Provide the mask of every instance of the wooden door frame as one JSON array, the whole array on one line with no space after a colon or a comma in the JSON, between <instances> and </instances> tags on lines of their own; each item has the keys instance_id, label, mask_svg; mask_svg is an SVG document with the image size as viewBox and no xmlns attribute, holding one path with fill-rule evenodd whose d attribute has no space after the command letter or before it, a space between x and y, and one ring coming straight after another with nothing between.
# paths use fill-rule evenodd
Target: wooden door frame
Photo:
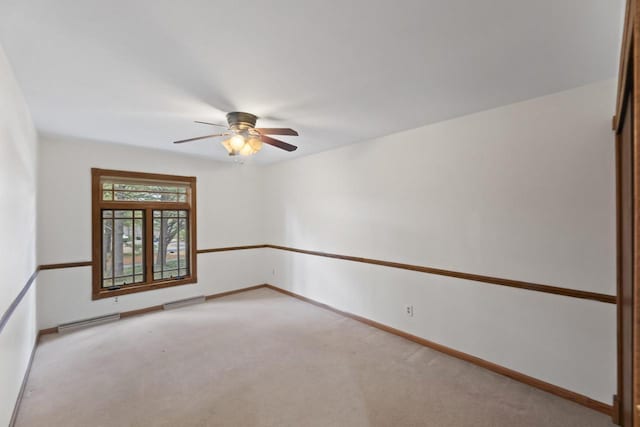
<instances>
[{"instance_id":1,"label":"wooden door frame","mask_svg":"<svg viewBox=\"0 0 640 427\"><path fill-rule=\"evenodd\" d=\"M618 311L617 315L618 339L618 393L614 410L614 422L621 423L621 419L623 399L622 392L623 369L622 365L623 355L622 339L623 335L622 298L620 276L622 264L621 260L622 244L620 218L621 213L620 154L621 132L625 124L624 119L625 108L631 96L632 113L631 120L634 125L632 130L633 158L633 201L632 205L633 231L633 260L632 264L633 274L633 300L632 309L633 317L631 325L633 337L632 350L633 402L632 415L632 426L624 427L640 427L640 288L639 284L640 262L640 135L638 129L640 122L640 13L639 0L627 0L623 37L621 50L616 110L612 125L616 135L616 163L617 229Z\"/></svg>"}]
</instances>

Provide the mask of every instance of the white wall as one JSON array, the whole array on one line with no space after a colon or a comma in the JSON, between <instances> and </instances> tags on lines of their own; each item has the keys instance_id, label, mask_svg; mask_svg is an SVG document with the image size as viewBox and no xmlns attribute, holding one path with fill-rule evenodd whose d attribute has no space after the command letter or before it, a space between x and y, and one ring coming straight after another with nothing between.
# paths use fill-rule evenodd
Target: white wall
<instances>
[{"instance_id":1,"label":"white wall","mask_svg":"<svg viewBox=\"0 0 640 427\"><path fill-rule=\"evenodd\" d=\"M37 138L28 109L3 51L0 46L0 221L3 225L0 255L0 275L2 282L0 289L0 316L5 312L21 291L36 268L36 184ZM0 333L0 426L9 423L36 337L36 323L35 286L32 286L13 313L5 327Z\"/></svg>"},{"instance_id":2,"label":"white wall","mask_svg":"<svg viewBox=\"0 0 640 427\"><path fill-rule=\"evenodd\" d=\"M615 198L613 137L610 126L615 94L615 81L606 81L278 164L266 168L267 243L421 265L610 294L615 294ZM615 391L616 329L614 305L406 271L268 249L271 264L277 273L267 281L336 307L369 318L608 403ZM414 304L416 316L409 318L403 314L404 304Z\"/></svg>"},{"instance_id":3,"label":"white wall","mask_svg":"<svg viewBox=\"0 0 640 427\"><path fill-rule=\"evenodd\" d=\"M610 120L614 105L615 82L607 81L266 167L239 166L157 151L57 137L42 137L39 188L39 256L41 264L91 260L90 167L95 167L198 176L198 248L266 243L422 265L611 294L615 293L614 159ZM615 305L438 276L267 249L199 255L199 283L120 297L117 304L113 299L90 301L90 267L42 271L38 282L39 328L89 317L144 307L194 295L208 294L267 282L507 367L610 404L615 390ZM414 304L415 317L403 315L404 304Z\"/></svg>"},{"instance_id":4,"label":"white wall","mask_svg":"<svg viewBox=\"0 0 640 427\"><path fill-rule=\"evenodd\" d=\"M51 136L43 136L40 143L39 206L38 214L39 228L38 251L40 264L62 263L91 260L91 167L144 172L197 176L197 245L199 249L243 245L252 245L263 241L263 221L259 172L254 166L225 163L162 151ZM38 280L39 324L41 329L91 317L141 308L198 295L206 295L264 283L264 275L262 249L202 254L198 255L198 283L123 296L95 301L91 301L91 267L83 267L41 271Z\"/></svg>"}]
</instances>

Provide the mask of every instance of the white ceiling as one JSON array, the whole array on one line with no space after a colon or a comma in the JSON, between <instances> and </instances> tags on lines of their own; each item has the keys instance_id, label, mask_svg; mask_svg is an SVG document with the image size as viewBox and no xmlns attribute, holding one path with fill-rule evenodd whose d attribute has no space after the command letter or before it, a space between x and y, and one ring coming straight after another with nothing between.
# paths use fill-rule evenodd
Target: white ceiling
<instances>
[{"instance_id":1,"label":"white ceiling","mask_svg":"<svg viewBox=\"0 0 640 427\"><path fill-rule=\"evenodd\" d=\"M178 146L170 141L213 133L217 129L191 122L197 120L224 122L225 111L240 110L259 115L259 127L289 126L301 132L299 137L281 137L301 147L294 154L266 147L256 157L259 162L275 161L315 152L606 79L616 76L624 8L624 0L279 0L270 1L154 0L1 0L0 5L0 42L11 62L40 132L194 153L224 160L227 156L221 145L211 139Z\"/></svg>"}]
</instances>

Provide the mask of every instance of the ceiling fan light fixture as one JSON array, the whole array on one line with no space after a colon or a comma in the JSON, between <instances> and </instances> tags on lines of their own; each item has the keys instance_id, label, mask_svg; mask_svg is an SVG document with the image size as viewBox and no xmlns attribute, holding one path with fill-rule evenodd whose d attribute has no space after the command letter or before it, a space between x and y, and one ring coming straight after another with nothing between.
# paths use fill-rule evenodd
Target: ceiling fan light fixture
<instances>
[{"instance_id":1,"label":"ceiling fan light fixture","mask_svg":"<svg viewBox=\"0 0 640 427\"><path fill-rule=\"evenodd\" d=\"M254 154L258 152L262 147L262 143L259 139L254 137L247 138L245 143L239 151L239 154L243 156L249 156Z\"/></svg>"},{"instance_id":2,"label":"ceiling fan light fixture","mask_svg":"<svg viewBox=\"0 0 640 427\"><path fill-rule=\"evenodd\" d=\"M225 148L230 156L235 156L239 155L244 156L249 156L258 152L262 147L263 143L259 139L254 137L250 137L245 139L242 135L235 135L235 136L226 140L222 141L222 144Z\"/></svg>"},{"instance_id":3,"label":"ceiling fan light fixture","mask_svg":"<svg viewBox=\"0 0 640 427\"><path fill-rule=\"evenodd\" d=\"M247 142L240 150L240 155L244 156L248 156L254 154L255 152L251 146Z\"/></svg>"},{"instance_id":4,"label":"ceiling fan light fixture","mask_svg":"<svg viewBox=\"0 0 640 427\"><path fill-rule=\"evenodd\" d=\"M239 150L232 147L231 142L231 138L223 141L221 143L227 151L230 157L231 156L235 156L239 154Z\"/></svg>"},{"instance_id":5,"label":"ceiling fan light fixture","mask_svg":"<svg viewBox=\"0 0 640 427\"><path fill-rule=\"evenodd\" d=\"M255 137L248 139L247 144L249 144L253 150L255 152L259 152L262 147L263 143L262 142L259 138Z\"/></svg>"},{"instance_id":6,"label":"ceiling fan light fixture","mask_svg":"<svg viewBox=\"0 0 640 427\"><path fill-rule=\"evenodd\" d=\"M245 144L245 140L244 136L240 134L236 134L229 140L232 148L237 151L241 150Z\"/></svg>"}]
</instances>

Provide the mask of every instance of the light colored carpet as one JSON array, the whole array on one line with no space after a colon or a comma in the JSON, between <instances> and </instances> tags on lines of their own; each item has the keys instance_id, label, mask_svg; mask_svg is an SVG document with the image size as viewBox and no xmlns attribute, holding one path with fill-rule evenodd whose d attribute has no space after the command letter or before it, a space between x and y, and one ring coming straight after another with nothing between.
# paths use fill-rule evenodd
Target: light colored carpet
<instances>
[{"instance_id":1,"label":"light colored carpet","mask_svg":"<svg viewBox=\"0 0 640 427\"><path fill-rule=\"evenodd\" d=\"M613 426L607 416L342 316L267 289L259 289L180 309L153 313L62 335L44 336L38 349L17 420L17 426L349 426L546 426Z\"/></svg>"}]
</instances>

